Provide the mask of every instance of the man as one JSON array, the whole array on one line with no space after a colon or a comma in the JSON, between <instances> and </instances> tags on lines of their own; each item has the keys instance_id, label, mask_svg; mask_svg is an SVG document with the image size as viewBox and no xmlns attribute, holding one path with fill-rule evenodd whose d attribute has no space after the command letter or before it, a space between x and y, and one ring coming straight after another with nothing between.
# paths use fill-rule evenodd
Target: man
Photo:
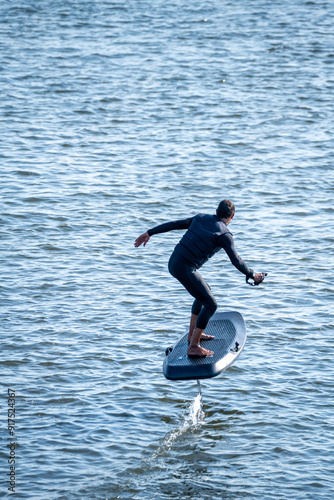
<instances>
[{"instance_id":1,"label":"man","mask_svg":"<svg viewBox=\"0 0 334 500\"><path fill-rule=\"evenodd\" d=\"M190 218L165 223L148 230L137 238L134 245L138 247L142 244L146 245L152 235L178 229L187 229L187 231L176 246L169 260L169 271L186 289L195 299L192 306L188 340L190 344L188 350L188 357L200 357L211 356L213 352L200 346L200 340L209 340L215 337L203 333L211 317L217 309L217 303L209 287L197 270L216 253L223 248L229 257L232 264L249 279L253 279L256 285L263 281L265 274L261 273L254 273L237 254L234 245L233 237L227 227L235 215L235 205L229 200L223 200L217 208L216 215L200 214Z\"/></svg>"}]
</instances>

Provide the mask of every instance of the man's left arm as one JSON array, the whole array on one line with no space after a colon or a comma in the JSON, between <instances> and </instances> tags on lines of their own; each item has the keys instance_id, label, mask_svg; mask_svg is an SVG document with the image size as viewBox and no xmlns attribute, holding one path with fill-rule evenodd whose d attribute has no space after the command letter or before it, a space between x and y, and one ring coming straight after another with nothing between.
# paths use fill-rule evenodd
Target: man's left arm
<instances>
[{"instance_id":1,"label":"man's left arm","mask_svg":"<svg viewBox=\"0 0 334 500\"><path fill-rule=\"evenodd\" d=\"M157 234L172 231L170 230L175 230L188 229L194 217L190 218L184 219L164 223L153 228L144 233L137 238L134 245L138 247L143 243L145 247L151 236Z\"/></svg>"}]
</instances>

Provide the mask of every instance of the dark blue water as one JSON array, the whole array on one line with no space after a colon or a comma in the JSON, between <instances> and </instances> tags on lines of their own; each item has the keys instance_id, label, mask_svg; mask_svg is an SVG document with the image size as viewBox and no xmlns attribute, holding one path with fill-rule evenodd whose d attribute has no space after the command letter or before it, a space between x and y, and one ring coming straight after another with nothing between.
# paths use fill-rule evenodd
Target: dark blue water
<instances>
[{"instance_id":1,"label":"dark blue water","mask_svg":"<svg viewBox=\"0 0 334 500\"><path fill-rule=\"evenodd\" d=\"M0 6L1 305L2 347L0 357L3 431L1 453L3 497L38 499L199 499L330 500L333 496L333 310L333 173L334 3L329 0L237 1L93 1L3 0ZM237 213L231 225L239 255L255 270L269 272L267 284L252 289L221 252L202 269L219 303L219 310L238 310L245 318L249 336L242 356L223 375L202 383L203 403L201 407L196 382L168 382L162 375L163 350L187 330L191 299L167 271L167 260L181 232L153 236L146 248L133 248L135 237L156 224L205 212L213 213L221 198L233 199ZM15 495L8 490L10 441L15 438ZM15 392L15 430L12 437L8 431L8 388Z\"/></svg>"}]
</instances>

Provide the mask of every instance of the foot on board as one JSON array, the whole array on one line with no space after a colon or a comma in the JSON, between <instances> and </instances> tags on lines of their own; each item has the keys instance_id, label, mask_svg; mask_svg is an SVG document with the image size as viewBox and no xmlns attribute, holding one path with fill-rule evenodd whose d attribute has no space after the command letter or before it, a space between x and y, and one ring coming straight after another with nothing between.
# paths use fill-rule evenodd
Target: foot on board
<instances>
[{"instance_id":1,"label":"foot on board","mask_svg":"<svg viewBox=\"0 0 334 500\"><path fill-rule=\"evenodd\" d=\"M205 340L210 340L214 339L214 336L210 335L202 334L200 338L200 340L204 341ZM188 342L189 344L191 340L191 336L189 337L188 335Z\"/></svg>"},{"instance_id":2,"label":"foot on board","mask_svg":"<svg viewBox=\"0 0 334 500\"><path fill-rule=\"evenodd\" d=\"M194 347L189 347L187 353L189 357L203 357L210 356L214 354L214 352L203 348L204 347L198 346L192 346Z\"/></svg>"},{"instance_id":3,"label":"foot on board","mask_svg":"<svg viewBox=\"0 0 334 500\"><path fill-rule=\"evenodd\" d=\"M214 336L210 335L202 334L200 338L200 341L209 340L210 340L214 339Z\"/></svg>"}]
</instances>

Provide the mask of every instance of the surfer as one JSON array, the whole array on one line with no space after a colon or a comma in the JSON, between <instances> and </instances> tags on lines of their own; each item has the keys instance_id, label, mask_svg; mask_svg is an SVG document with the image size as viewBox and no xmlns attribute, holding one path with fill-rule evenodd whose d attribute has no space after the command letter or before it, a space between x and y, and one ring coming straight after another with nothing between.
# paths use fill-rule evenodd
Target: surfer
<instances>
[{"instance_id":1,"label":"surfer","mask_svg":"<svg viewBox=\"0 0 334 500\"><path fill-rule=\"evenodd\" d=\"M233 237L227 227L235 215L235 204L229 200L222 200L219 205L215 215L203 214L202 213L190 218L168 222L148 230L137 238L134 245L138 248L142 243L145 247L151 236L160 233L176 230L188 229L176 246L170 258L168 266L170 274L178 280L195 299L192 306L188 338L189 343L188 356L193 357L200 357L211 356L213 352L200 346L200 340L210 340L215 337L203 333L211 317L217 309L217 303L208 285L198 271L201 266L218 251L224 249L233 265L249 279L254 280L254 284L262 283L265 273L254 273L238 255L235 249Z\"/></svg>"}]
</instances>

